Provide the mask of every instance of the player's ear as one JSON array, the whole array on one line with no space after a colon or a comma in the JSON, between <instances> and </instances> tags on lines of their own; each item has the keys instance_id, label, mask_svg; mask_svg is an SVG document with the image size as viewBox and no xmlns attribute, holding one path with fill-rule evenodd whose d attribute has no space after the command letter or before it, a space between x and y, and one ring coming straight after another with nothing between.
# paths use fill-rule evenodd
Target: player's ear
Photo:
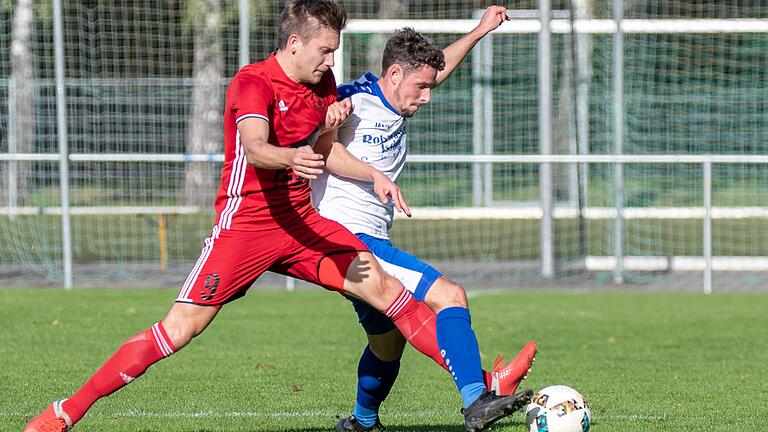
<instances>
[{"instance_id":1,"label":"player's ear","mask_svg":"<svg viewBox=\"0 0 768 432\"><path fill-rule=\"evenodd\" d=\"M292 54L296 54L297 51L301 42L300 37L296 34L291 34L288 38L286 46L287 51L291 53Z\"/></svg>"},{"instance_id":2,"label":"player's ear","mask_svg":"<svg viewBox=\"0 0 768 432\"><path fill-rule=\"evenodd\" d=\"M397 85L403 78L403 69L401 65L397 63L394 63L388 68L387 73L389 77L392 84Z\"/></svg>"}]
</instances>

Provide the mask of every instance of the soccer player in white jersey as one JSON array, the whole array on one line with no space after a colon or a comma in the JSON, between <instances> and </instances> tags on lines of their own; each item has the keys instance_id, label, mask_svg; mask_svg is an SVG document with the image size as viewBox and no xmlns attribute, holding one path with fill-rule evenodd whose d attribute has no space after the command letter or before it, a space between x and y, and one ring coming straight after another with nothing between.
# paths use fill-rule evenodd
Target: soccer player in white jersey
<instances>
[{"instance_id":1,"label":"soccer player in white jersey","mask_svg":"<svg viewBox=\"0 0 768 432\"><path fill-rule=\"evenodd\" d=\"M333 170L335 174L325 173L312 182L313 203L324 217L340 222L363 241L386 271L400 280L416 299L432 306L439 305L447 298L458 299L462 307L437 308L437 313L425 314L418 344L411 342L418 349L431 357L452 374L465 402L481 391L478 382L501 395L512 395L532 365L536 351L536 342L527 343L516 359L505 365L501 357L497 358L492 373L482 371L477 353L477 340L473 332L464 289L418 258L394 247L388 238L395 208L410 216L410 211L395 183L405 163L407 132L407 118L413 116L421 106L430 101L431 91L448 77L477 42L508 19L504 6L490 6L475 29L442 51L429 40L410 28L399 30L388 41L383 55L381 79L368 72L357 80L339 87L339 103L329 110L326 126L338 126L338 140L354 158L341 170ZM397 376L405 340L389 319L364 302L350 298L370 341L359 361L357 398L353 415L339 421L336 428L341 431L368 431L381 428L378 416L379 407L388 394ZM453 343L470 349L457 349ZM469 358L459 358L465 352Z\"/></svg>"}]
</instances>

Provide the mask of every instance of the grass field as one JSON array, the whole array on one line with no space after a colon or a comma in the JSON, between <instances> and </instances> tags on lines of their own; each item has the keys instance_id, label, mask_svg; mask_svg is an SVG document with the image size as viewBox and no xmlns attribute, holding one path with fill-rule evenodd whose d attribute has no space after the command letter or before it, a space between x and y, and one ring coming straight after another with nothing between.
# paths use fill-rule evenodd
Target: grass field
<instances>
[{"instance_id":1,"label":"grass field","mask_svg":"<svg viewBox=\"0 0 768 432\"><path fill-rule=\"evenodd\" d=\"M536 365L524 386L536 389L555 383L571 385L586 395L593 408L593 431L768 431L768 407L764 401L768 384L768 295L763 294L607 293L526 292L487 292L472 297L473 322L487 368L498 351L509 357L529 338L541 343ZM141 379L96 405L75 430L86 431L331 431L337 417L349 414L353 402L357 358L365 341L350 305L338 296L318 290L289 292L256 290L225 308L209 329L188 347L150 369ZM20 431L27 420L51 402L72 393L126 338L161 318L176 294L175 290L36 290L1 289L0 340L0 431ZM460 399L448 375L427 359L408 348L398 382L382 410L382 420L391 432L461 431ZM495 425L494 431L525 431L522 414L518 414Z\"/></svg>"}]
</instances>

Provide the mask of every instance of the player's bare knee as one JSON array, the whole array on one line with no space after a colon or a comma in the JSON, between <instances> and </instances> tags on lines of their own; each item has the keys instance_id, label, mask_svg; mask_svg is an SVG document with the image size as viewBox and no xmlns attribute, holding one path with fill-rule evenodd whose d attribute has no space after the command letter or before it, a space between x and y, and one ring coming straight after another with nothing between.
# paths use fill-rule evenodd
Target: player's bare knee
<instances>
[{"instance_id":1,"label":"player's bare knee","mask_svg":"<svg viewBox=\"0 0 768 432\"><path fill-rule=\"evenodd\" d=\"M452 307L460 307L467 308L468 305L465 291L461 286L456 284L452 284L443 294L443 308Z\"/></svg>"},{"instance_id":2,"label":"player's bare knee","mask_svg":"<svg viewBox=\"0 0 768 432\"><path fill-rule=\"evenodd\" d=\"M189 343L193 338L202 333L218 312L217 308L210 306L202 306L179 303L175 303L167 315L162 321L163 327L171 342L177 351Z\"/></svg>"},{"instance_id":3,"label":"player's bare knee","mask_svg":"<svg viewBox=\"0 0 768 432\"><path fill-rule=\"evenodd\" d=\"M188 344L196 335L195 331L188 326L183 324L178 321L165 319L167 320L163 320L163 326L171 342L177 351Z\"/></svg>"},{"instance_id":4,"label":"player's bare knee","mask_svg":"<svg viewBox=\"0 0 768 432\"><path fill-rule=\"evenodd\" d=\"M379 311L383 311L395 301L402 291L404 287L400 281L388 275L379 268L371 272L371 278L366 281L366 286L362 289L361 298Z\"/></svg>"},{"instance_id":5,"label":"player's bare knee","mask_svg":"<svg viewBox=\"0 0 768 432\"><path fill-rule=\"evenodd\" d=\"M466 293L463 287L455 282L445 277L441 277L428 292L425 298L425 301L431 309L437 313L443 309L451 307L459 307L468 308L468 303Z\"/></svg>"},{"instance_id":6,"label":"player's bare knee","mask_svg":"<svg viewBox=\"0 0 768 432\"><path fill-rule=\"evenodd\" d=\"M381 271L380 275L376 279L372 285L372 291L375 292L375 296L374 303L368 302L382 312L384 310L395 301L403 289L403 285L396 279Z\"/></svg>"},{"instance_id":7,"label":"player's bare knee","mask_svg":"<svg viewBox=\"0 0 768 432\"><path fill-rule=\"evenodd\" d=\"M399 280L387 274L382 272L384 276L382 282L383 295L388 299L390 303L398 297L405 287Z\"/></svg>"}]
</instances>

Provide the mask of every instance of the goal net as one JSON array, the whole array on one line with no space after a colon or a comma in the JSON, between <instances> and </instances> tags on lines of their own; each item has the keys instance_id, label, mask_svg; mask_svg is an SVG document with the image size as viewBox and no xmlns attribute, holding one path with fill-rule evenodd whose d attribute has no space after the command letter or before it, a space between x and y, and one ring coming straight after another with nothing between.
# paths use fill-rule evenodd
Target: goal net
<instances>
[{"instance_id":1,"label":"goal net","mask_svg":"<svg viewBox=\"0 0 768 432\"><path fill-rule=\"evenodd\" d=\"M693 7L677 1L627 9L623 26L623 136L621 153L637 155L765 155L766 119L761 112L766 90L762 53L768 41L765 7ZM700 272L705 267L704 210L704 173L701 164L624 164L619 198L613 163L553 165L555 209L553 244L558 275L584 270L610 281L617 266L616 214L617 198L625 210L621 228L621 252L625 280L657 287L701 288ZM541 263L540 164L531 163L497 163L481 166L478 186L476 163L422 163L410 166L402 183L414 205L436 207L427 220L398 224L399 239L411 249L461 265L468 263L478 269L478 278L490 273L508 285L520 279L522 286L539 275ZM476 47L473 54L435 94L429 108L411 120L412 154L527 155L540 153L537 57L539 53L537 24L526 11L517 11L518 16ZM552 11L552 115L553 153L560 155L615 155L615 24L608 19L611 10L591 11L591 20L578 20L579 10ZM765 285L766 246L762 240L766 227L764 205L768 184L760 181L768 166L745 162L713 165L711 250L717 285ZM405 24L401 22L364 21L349 27L344 48L350 57L343 65L348 79L361 74L367 65L352 54L370 45L374 33ZM423 20L408 23L445 46L471 27L471 22L442 23ZM733 278L732 271L745 272L749 277ZM446 207L466 207L460 213Z\"/></svg>"},{"instance_id":2,"label":"goal net","mask_svg":"<svg viewBox=\"0 0 768 432\"><path fill-rule=\"evenodd\" d=\"M625 281L655 286L700 289L704 254L704 171L698 163L627 163L618 183L613 163L552 164L554 283L541 278L542 247L540 162L501 162L493 157L540 154L539 35L537 1L514 1L508 4L513 19L480 43L409 124L411 160L400 181L415 217L395 221L394 244L427 260L469 286L594 285L612 280L620 254ZM220 168L223 91L243 60L258 61L274 49L281 1L203 1L147 3L62 1L66 141L68 145L72 248L76 283L178 284L196 258L213 222L212 202ZM768 131L765 53L768 48L768 6L757 3L733 5L727 2L653 1L625 3L623 44L623 155L766 155ZM48 284L61 284L63 255L59 150L60 127L56 88L54 18L48 2L31 2L30 14L19 13L27 2L0 2L0 127L2 131L0 170L0 272L23 283L35 274ZM616 154L614 32L611 2L574 1L552 3L551 46L552 72L552 155L602 156ZM722 163L712 165L712 204L711 247L717 284L740 283L766 286L768 220L764 211L768 198L766 163ZM342 1L352 20L344 34L338 81L354 79L369 70L378 73L382 43L393 28L410 24L445 47L476 23L476 2L409 0L372 2ZM440 155L466 157L448 163ZM470 162L475 156L489 156L488 162ZM213 155L192 161L182 155ZM33 160L29 155L51 155L47 160ZM616 227L622 227L618 252ZM734 268L746 277L733 279Z\"/></svg>"}]
</instances>

